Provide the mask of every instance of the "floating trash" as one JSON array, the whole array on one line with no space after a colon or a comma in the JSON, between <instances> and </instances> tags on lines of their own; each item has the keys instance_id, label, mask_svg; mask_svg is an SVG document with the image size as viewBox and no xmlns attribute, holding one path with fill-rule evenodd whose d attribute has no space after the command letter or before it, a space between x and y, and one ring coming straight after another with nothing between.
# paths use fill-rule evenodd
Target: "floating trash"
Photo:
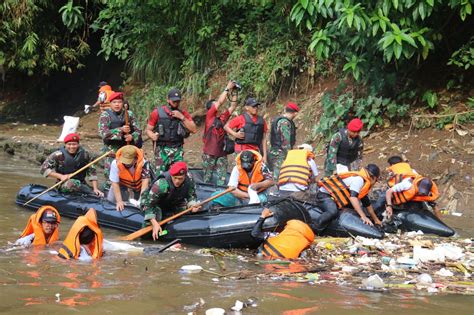
<instances>
[{"instance_id":1,"label":"floating trash","mask_svg":"<svg viewBox=\"0 0 474 315\"><path fill-rule=\"evenodd\" d=\"M384 281L376 274L375 274L362 281L362 285L366 288L382 289L385 285Z\"/></svg>"},{"instance_id":2,"label":"floating trash","mask_svg":"<svg viewBox=\"0 0 474 315\"><path fill-rule=\"evenodd\" d=\"M205 315L225 315L225 310L221 308L213 308L206 310Z\"/></svg>"},{"instance_id":3,"label":"floating trash","mask_svg":"<svg viewBox=\"0 0 474 315\"><path fill-rule=\"evenodd\" d=\"M244 303L238 300L236 300L235 305L231 307L231 310L238 312L240 312L244 307Z\"/></svg>"},{"instance_id":4,"label":"floating trash","mask_svg":"<svg viewBox=\"0 0 474 315\"><path fill-rule=\"evenodd\" d=\"M416 279L418 284L427 285L434 283L432 278L429 274L425 273L418 275Z\"/></svg>"},{"instance_id":5,"label":"floating trash","mask_svg":"<svg viewBox=\"0 0 474 315\"><path fill-rule=\"evenodd\" d=\"M180 272L185 273L198 273L202 271L204 269L201 266L197 265L185 265L180 268Z\"/></svg>"}]
</instances>

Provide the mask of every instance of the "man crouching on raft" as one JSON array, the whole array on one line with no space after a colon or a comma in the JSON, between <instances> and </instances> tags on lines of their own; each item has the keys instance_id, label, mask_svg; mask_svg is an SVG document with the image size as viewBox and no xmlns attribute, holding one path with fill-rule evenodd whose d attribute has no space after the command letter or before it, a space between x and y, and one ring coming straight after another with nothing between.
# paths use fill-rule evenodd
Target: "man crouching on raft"
<instances>
[{"instance_id":1,"label":"man crouching on raft","mask_svg":"<svg viewBox=\"0 0 474 315\"><path fill-rule=\"evenodd\" d=\"M197 198L195 190L195 185L193 181L187 174L188 169L186 163L180 161L171 165L169 171L162 173L152 185L150 189L142 194L141 207L144 212L144 226L152 224L153 230L152 235L154 241L162 231L159 221L164 217L168 217L191 206L196 203ZM190 211L195 212L200 210L201 206L196 206Z\"/></svg>"},{"instance_id":2,"label":"man crouching on raft","mask_svg":"<svg viewBox=\"0 0 474 315\"><path fill-rule=\"evenodd\" d=\"M82 168L93 160L92 155L81 147L79 143L80 139L79 134L71 133L64 138L64 146L51 154L48 157L41 166L41 173L46 177L56 178L59 181L65 181L59 186L59 190L66 193L75 192L89 192L90 188L86 183L86 177L88 177L91 182L94 193L98 196L102 197L105 195L98 189L96 167L93 165L71 178L71 174Z\"/></svg>"},{"instance_id":3,"label":"man crouching on raft","mask_svg":"<svg viewBox=\"0 0 474 315\"><path fill-rule=\"evenodd\" d=\"M370 190L379 178L380 174L380 170L378 166L374 164L369 164L364 168L356 172L347 172L322 178L318 183L319 189L317 196L317 200L320 207L324 211L316 221L319 232L323 230L332 219L336 217L339 210L344 208L351 207L355 210L365 224L373 226L372 222L366 215L361 207L360 202L366 207L375 224L383 225L376 215L372 207L368 194Z\"/></svg>"},{"instance_id":4,"label":"man crouching on raft","mask_svg":"<svg viewBox=\"0 0 474 315\"><path fill-rule=\"evenodd\" d=\"M35 214L31 215L27 224L19 239L14 244L20 246L41 245L48 245L58 240L60 217L59 212L54 207L47 205L39 208Z\"/></svg>"}]
</instances>

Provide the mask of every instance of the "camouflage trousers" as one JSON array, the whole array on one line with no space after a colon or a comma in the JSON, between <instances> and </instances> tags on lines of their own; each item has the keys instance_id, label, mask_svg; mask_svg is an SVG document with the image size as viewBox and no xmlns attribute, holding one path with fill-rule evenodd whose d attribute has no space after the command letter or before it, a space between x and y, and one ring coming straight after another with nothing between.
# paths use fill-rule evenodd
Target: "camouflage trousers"
<instances>
[{"instance_id":1,"label":"camouflage trousers","mask_svg":"<svg viewBox=\"0 0 474 315\"><path fill-rule=\"evenodd\" d=\"M107 157L103 159L104 175L104 182L102 186L103 191L110 190L111 184L110 179L109 181L110 169L111 165L115 158L115 154L114 156L107 156ZM114 146L108 145L110 146L105 146L102 148L102 152L104 153L108 151L112 150L116 153L120 147L118 146Z\"/></svg>"},{"instance_id":2,"label":"camouflage trousers","mask_svg":"<svg viewBox=\"0 0 474 315\"><path fill-rule=\"evenodd\" d=\"M275 148L271 148L268 154L268 161L270 166L272 167L273 175L274 180L277 181L279 176L281 166L286 158L287 154L287 151L285 150Z\"/></svg>"},{"instance_id":3,"label":"camouflage trousers","mask_svg":"<svg viewBox=\"0 0 474 315\"><path fill-rule=\"evenodd\" d=\"M163 172L169 171L170 166L174 163L179 161L183 161L184 150L182 146L178 147L156 146L155 152L154 169L155 176L157 176Z\"/></svg>"},{"instance_id":4,"label":"camouflage trousers","mask_svg":"<svg viewBox=\"0 0 474 315\"><path fill-rule=\"evenodd\" d=\"M91 188L90 187L79 180L75 179L71 179L67 180L59 186L58 190L61 192L65 193L82 192L92 192Z\"/></svg>"},{"instance_id":5,"label":"camouflage trousers","mask_svg":"<svg viewBox=\"0 0 474 315\"><path fill-rule=\"evenodd\" d=\"M227 175L228 161L227 156L221 157L216 157L203 153L202 156L202 165L204 173L204 177L203 179L205 183L210 183L218 185L226 185L226 179ZM213 179L213 174L216 176Z\"/></svg>"}]
</instances>

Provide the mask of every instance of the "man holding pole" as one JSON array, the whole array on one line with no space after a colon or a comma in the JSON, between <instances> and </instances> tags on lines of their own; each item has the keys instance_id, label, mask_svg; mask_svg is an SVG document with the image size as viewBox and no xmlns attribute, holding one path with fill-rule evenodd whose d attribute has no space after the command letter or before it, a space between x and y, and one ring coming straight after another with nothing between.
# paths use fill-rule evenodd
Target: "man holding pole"
<instances>
[{"instance_id":1,"label":"man holding pole","mask_svg":"<svg viewBox=\"0 0 474 315\"><path fill-rule=\"evenodd\" d=\"M90 188L86 182L86 177L89 179L92 185L93 192L100 197L105 195L98 189L96 167L93 165L77 174L73 174L82 168L92 161L92 157L90 153L84 149L79 145L80 137L76 133L71 133L64 138L64 143L65 145L58 150L49 155L42 165L41 172L45 177L51 177L63 182L58 189L63 192L77 192L81 191L89 192Z\"/></svg>"},{"instance_id":2,"label":"man holding pole","mask_svg":"<svg viewBox=\"0 0 474 315\"><path fill-rule=\"evenodd\" d=\"M164 216L167 217L195 204L197 198L195 190L195 185L191 178L187 174L187 167L186 163L181 161L173 164L168 171L162 173L147 192L143 193L141 203L141 207L144 212L144 225L152 224L153 228L152 236L155 241L158 237L158 234L162 231L159 222ZM190 212L197 212L201 207L196 205Z\"/></svg>"},{"instance_id":3,"label":"man holding pole","mask_svg":"<svg viewBox=\"0 0 474 315\"><path fill-rule=\"evenodd\" d=\"M104 144L104 148L103 152L110 151L116 152L120 148L128 144L135 145L141 141L141 130L136 119L131 111L124 110L123 105L123 93L115 92L110 97L110 109L106 109L100 116L98 126L99 134L103 140ZM110 170L110 166L115 157L112 155L105 159L104 164L104 170L105 180L104 189L110 189L110 184L109 178Z\"/></svg>"}]
</instances>

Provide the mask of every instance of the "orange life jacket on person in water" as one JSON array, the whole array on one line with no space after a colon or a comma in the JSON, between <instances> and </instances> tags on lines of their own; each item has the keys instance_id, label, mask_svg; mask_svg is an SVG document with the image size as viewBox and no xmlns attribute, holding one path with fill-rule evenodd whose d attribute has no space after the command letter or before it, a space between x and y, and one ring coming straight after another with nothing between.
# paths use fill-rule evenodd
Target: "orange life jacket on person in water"
<instances>
[{"instance_id":1,"label":"orange life jacket on person in water","mask_svg":"<svg viewBox=\"0 0 474 315\"><path fill-rule=\"evenodd\" d=\"M120 184L132 189L135 191L140 191L142 183L142 171L144 164L144 158L143 151L140 149L135 147L136 153L136 160L135 169L133 174L131 174L130 170L124 166L122 162L120 162L120 158L122 154L122 149L119 149L116 154L116 160L117 166L119 170L119 176Z\"/></svg>"},{"instance_id":2,"label":"orange life jacket on person in water","mask_svg":"<svg viewBox=\"0 0 474 315\"><path fill-rule=\"evenodd\" d=\"M274 258L281 258L294 259L298 258L302 251L309 247L315 238L314 232L312 230L307 224L299 220L289 220L286 225L283 231L279 234L277 236L271 237L264 241L261 248L261 252L265 257Z\"/></svg>"},{"instance_id":3,"label":"orange life jacket on person in water","mask_svg":"<svg viewBox=\"0 0 474 315\"><path fill-rule=\"evenodd\" d=\"M392 165L389 167L387 169L390 175L390 177L388 181L388 186L392 188L395 184L399 183L404 179L409 177L414 178L419 175L414 171L408 163L404 162L400 162Z\"/></svg>"},{"instance_id":4,"label":"orange life jacket on person in water","mask_svg":"<svg viewBox=\"0 0 474 315\"><path fill-rule=\"evenodd\" d=\"M32 244L36 246L37 245L43 245L50 244L58 240L59 229L60 228L56 227L51 236L47 240L44 234L41 221L41 218L44 212L48 210L55 212L58 225L60 222L60 216L58 210L52 206L46 205L39 208L36 213L31 215L26 226L21 235L22 238L33 233L35 234L34 239Z\"/></svg>"},{"instance_id":5,"label":"orange life jacket on person in water","mask_svg":"<svg viewBox=\"0 0 474 315\"><path fill-rule=\"evenodd\" d=\"M253 150L249 150L254 154L255 162L252 170L249 175L242 167L240 157L241 153L238 154L236 158L236 165L238 169L239 173L238 187L237 188L247 193L249 185L260 182L264 181L264 177L262 173L262 161L263 159L259 152Z\"/></svg>"},{"instance_id":6,"label":"orange life jacket on person in water","mask_svg":"<svg viewBox=\"0 0 474 315\"><path fill-rule=\"evenodd\" d=\"M349 189L343 181L346 178L355 176L359 176L363 178L364 184L357 197L359 200L363 198L367 195L370 190L372 186L369 174L365 168L358 171L345 172L340 174L322 178L318 183L318 187L324 187L329 193L339 209L350 204L350 199L351 194Z\"/></svg>"},{"instance_id":7,"label":"orange life jacket on person in water","mask_svg":"<svg viewBox=\"0 0 474 315\"><path fill-rule=\"evenodd\" d=\"M283 185L287 183L293 183L300 184L305 186L309 185L311 173L311 169L308 163L308 159L313 159L315 154L305 149L296 149L288 151L286 158L283 163L280 169L280 174L278 180L278 185Z\"/></svg>"},{"instance_id":8,"label":"orange life jacket on person in water","mask_svg":"<svg viewBox=\"0 0 474 315\"><path fill-rule=\"evenodd\" d=\"M98 98L101 112L108 108L110 108L110 97L114 92L111 87L110 85L105 85L101 87L100 88L98 92Z\"/></svg>"},{"instance_id":9,"label":"orange life jacket on person in water","mask_svg":"<svg viewBox=\"0 0 474 315\"><path fill-rule=\"evenodd\" d=\"M89 244L81 244L88 247L89 251L94 259L100 258L103 254L102 250L103 240L103 236L101 231L98 225L97 219L97 215L95 209L90 208L87 213L83 216L79 216L74 223L69 232L64 242L58 252L58 256L65 259L76 259L79 257L81 246L79 239L80 234L85 227L90 228L95 234L94 240Z\"/></svg>"}]
</instances>

